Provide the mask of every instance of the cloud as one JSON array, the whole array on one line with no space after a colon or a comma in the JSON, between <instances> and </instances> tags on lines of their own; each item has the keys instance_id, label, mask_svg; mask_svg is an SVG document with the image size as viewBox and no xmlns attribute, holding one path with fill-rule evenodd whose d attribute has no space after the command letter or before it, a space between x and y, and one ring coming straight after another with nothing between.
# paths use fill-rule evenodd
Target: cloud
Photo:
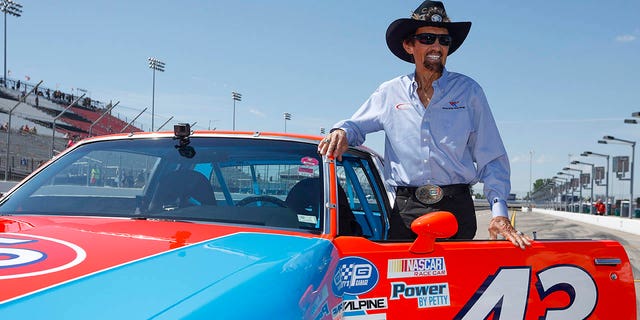
<instances>
[{"instance_id":1,"label":"cloud","mask_svg":"<svg viewBox=\"0 0 640 320\"><path fill-rule=\"evenodd\" d=\"M620 35L616 36L615 40L618 42L627 43L627 42L631 42L636 40L636 36L628 34L624 35Z\"/></svg>"},{"instance_id":2,"label":"cloud","mask_svg":"<svg viewBox=\"0 0 640 320\"><path fill-rule=\"evenodd\" d=\"M257 116L264 118L267 116L262 112L256 109L251 108L250 110L249 108L249 112Z\"/></svg>"}]
</instances>

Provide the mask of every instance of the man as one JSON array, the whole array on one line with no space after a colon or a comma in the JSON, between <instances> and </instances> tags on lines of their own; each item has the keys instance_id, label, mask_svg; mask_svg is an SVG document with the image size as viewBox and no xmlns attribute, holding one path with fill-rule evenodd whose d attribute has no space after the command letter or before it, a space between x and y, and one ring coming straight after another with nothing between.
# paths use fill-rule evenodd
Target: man
<instances>
[{"instance_id":1,"label":"man","mask_svg":"<svg viewBox=\"0 0 640 320\"><path fill-rule=\"evenodd\" d=\"M334 155L339 161L349 145L362 145L367 133L385 130L385 178L389 184L396 187L396 199L390 219L389 238L415 238L410 226L412 221L425 213L440 210L450 211L456 216L459 227L455 239L473 239L477 229L474 205L469 186L477 182L484 182L484 193L489 201L493 217L490 222L489 229L491 239L497 239L498 233L522 249L531 244L531 239L515 230L510 224L506 202L510 189L510 170L508 158L482 88L473 80L461 74L450 72L444 67L448 56L458 49L470 30L471 22L451 22L442 3L438 1L425 1L414 12L411 18L395 20L388 28L386 34L387 44L392 53L403 60L415 64L415 72L383 83L350 119L338 122L318 147L319 153Z\"/></svg>"},{"instance_id":2,"label":"man","mask_svg":"<svg viewBox=\"0 0 640 320\"><path fill-rule=\"evenodd\" d=\"M604 215L606 210L606 206L605 205L602 201L602 199L598 199L595 205L595 208L598 215Z\"/></svg>"}]
</instances>

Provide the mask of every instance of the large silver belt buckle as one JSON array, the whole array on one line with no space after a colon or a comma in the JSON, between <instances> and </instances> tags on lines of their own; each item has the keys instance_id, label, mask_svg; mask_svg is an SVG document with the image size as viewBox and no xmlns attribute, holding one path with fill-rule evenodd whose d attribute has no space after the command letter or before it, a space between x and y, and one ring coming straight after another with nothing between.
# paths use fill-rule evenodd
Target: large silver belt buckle
<instances>
[{"instance_id":1,"label":"large silver belt buckle","mask_svg":"<svg viewBox=\"0 0 640 320\"><path fill-rule=\"evenodd\" d=\"M439 202L443 197L443 190L438 186L429 184L416 188L415 194L416 198L421 202L425 204L433 204Z\"/></svg>"}]
</instances>

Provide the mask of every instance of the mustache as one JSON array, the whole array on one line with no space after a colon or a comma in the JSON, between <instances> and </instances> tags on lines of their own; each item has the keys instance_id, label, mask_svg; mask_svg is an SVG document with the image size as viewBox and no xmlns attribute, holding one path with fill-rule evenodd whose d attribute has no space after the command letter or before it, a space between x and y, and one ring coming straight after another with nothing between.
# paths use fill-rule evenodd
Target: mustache
<instances>
[{"instance_id":1,"label":"mustache","mask_svg":"<svg viewBox=\"0 0 640 320\"><path fill-rule=\"evenodd\" d=\"M444 69L444 64L439 60L436 62L431 62L428 58L429 55L437 54L441 56L444 54L440 51L436 50L433 50L426 53L425 53L423 61L423 65L426 69L431 70L438 73L442 73Z\"/></svg>"}]
</instances>

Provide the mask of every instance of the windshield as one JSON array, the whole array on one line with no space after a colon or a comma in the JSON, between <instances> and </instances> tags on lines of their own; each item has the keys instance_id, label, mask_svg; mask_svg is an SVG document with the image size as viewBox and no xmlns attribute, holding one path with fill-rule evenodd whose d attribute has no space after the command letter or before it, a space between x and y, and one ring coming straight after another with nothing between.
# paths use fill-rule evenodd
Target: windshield
<instances>
[{"instance_id":1,"label":"windshield","mask_svg":"<svg viewBox=\"0 0 640 320\"><path fill-rule=\"evenodd\" d=\"M196 153L184 152L175 139L136 139L92 142L81 146L52 163L3 200L0 206L0 214L7 215L29 214L128 217L142 219L168 219L231 223L302 229L316 231L321 229L323 193L321 159L314 144L263 139L192 137L188 146Z\"/></svg>"}]
</instances>

